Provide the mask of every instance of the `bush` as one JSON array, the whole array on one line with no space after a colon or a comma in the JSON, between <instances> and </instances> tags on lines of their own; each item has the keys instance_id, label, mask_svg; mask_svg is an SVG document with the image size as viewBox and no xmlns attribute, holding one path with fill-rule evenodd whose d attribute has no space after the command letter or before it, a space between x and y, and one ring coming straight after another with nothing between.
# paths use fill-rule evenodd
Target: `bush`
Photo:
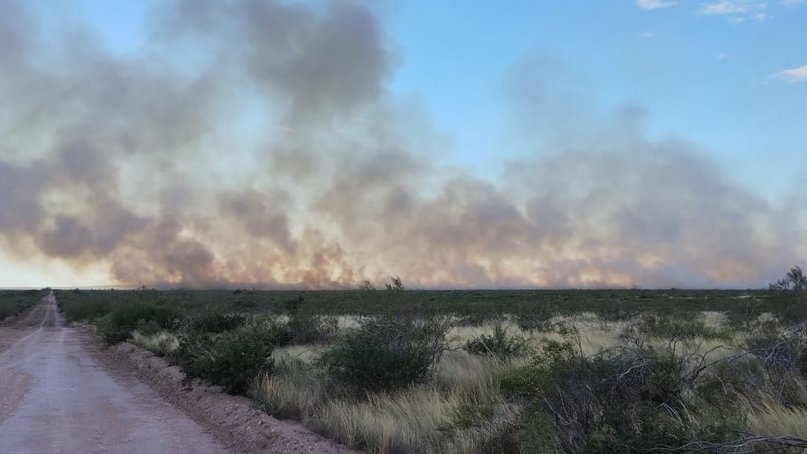
<instances>
[{"instance_id":1,"label":"bush","mask_svg":"<svg viewBox=\"0 0 807 454\"><path fill-rule=\"evenodd\" d=\"M623 304L618 303L614 304L601 304L595 311L599 318L605 321L612 322L616 322L628 320L634 317L636 313L625 308Z\"/></svg>"},{"instance_id":2,"label":"bush","mask_svg":"<svg viewBox=\"0 0 807 454\"><path fill-rule=\"evenodd\" d=\"M496 324L492 334L483 334L467 342L464 347L467 352L477 355L492 355L502 359L509 359L513 357L526 355L529 351L526 339L520 336L508 336L506 329L500 324Z\"/></svg>"},{"instance_id":3,"label":"bush","mask_svg":"<svg viewBox=\"0 0 807 454\"><path fill-rule=\"evenodd\" d=\"M138 302L112 304L111 311L96 321L100 332L108 343L122 342L130 337L132 331L140 325L147 324L151 325L155 331L174 328L179 317L179 312L175 307L161 304Z\"/></svg>"},{"instance_id":4,"label":"bush","mask_svg":"<svg viewBox=\"0 0 807 454\"><path fill-rule=\"evenodd\" d=\"M725 312L730 326L736 329L750 329L758 321L760 316L765 312L765 306L758 301L749 299L740 302L730 310Z\"/></svg>"},{"instance_id":5,"label":"bush","mask_svg":"<svg viewBox=\"0 0 807 454\"><path fill-rule=\"evenodd\" d=\"M190 319L187 324L187 330L200 332L217 333L233 330L243 325L246 320L245 316L240 314L216 312L209 312L200 314Z\"/></svg>"},{"instance_id":6,"label":"bush","mask_svg":"<svg viewBox=\"0 0 807 454\"><path fill-rule=\"evenodd\" d=\"M163 327L157 321L153 320L139 320L136 325L134 331L146 336L150 336L154 335L163 331Z\"/></svg>"},{"instance_id":7,"label":"bush","mask_svg":"<svg viewBox=\"0 0 807 454\"><path fill-rule=\"evenodd\" d=\"M699 337L706 339L730 340L731 335L728 331L715 328L706 325L703 321L695 319L678 318L674 318L656 315L646 315L638 326L640 332L651 337L666 339L689 339Z\"/></svg>"},{"instance_id":8,"label":"bush","mask_svg":"<svg viewBox=\"0 0 807 454\"><path fill-rule=\"evenodd\" d=\"M425 347L409 344L390 345L380 334L366 331L359 331L343 337L336 345L321 356L320 363L332 378L362 390L373 391L403 387L423 379L432 364L430 352Z\"/></svg>"},{"instance_id":9,"label":"bush","mask_svg":"<svg viewBox=\"0 0 807 454\"><path fill-rule=\"evenodd\" d=\"M482 452L489 453L532 453L553 452L552 444L558 433L553 420L546 412L534 407L529 407L507 426L505 431L490 439L485 441Z\"/></svg>"},{"instance_id":10,"label":"bush","mask_svg":"<svg viewBox=\"0 0 807 454\"><path fill-rule=\"evenodd\" d=\"M803 292L807 292L807 276L805 276L799 266L793 266L786 274L785 278L779 280L774 283L770 284L770 290L776 290L792 291Z\"/></svg>"},{"instance_id":11,"label":"bush","mask_svg":"<svg viewBox=\"0 0 807 454\"><path fill-rule=\"evenodd\" d=\"M488 324L492 322L500 323L504 318L499 314L479 313L467 314L469 315L459 316L457 315L456 325L461 326L469 326L480 327Z\"/></svg>"},{"instance_id":12,"label":"bush","mask_svg":"<svg viewBox=\"0 0 807 454\"><path fill-rule=\"evenodd\" d=\"M291 343L298 344L324 344L328 342L335 336L338 331L338 323L337 319L333 317L317 316L302 313L298 313L291 316L287 324L288 329L292 335Z\"/></svg>"},{"instance_id":13,"label":"bush","mask_svg":"<svg viewBox=\"0 0 807 454\"><path fill-rule=\"evenodd\" d=\"M793 325L807 322L807 301L803 301L795 300L786 305L778 315L784 324Z\"/></svg>"},{"instance_id":14,"label":"bush","mask_svg":"<svg viewBox=\"0 0 807 454\"><path fill-rule=\"evenodd\" d=\"M769 328L752 333L747 342L748 350L758 359L767 372L767 381L773 384L769 390L776 398L780 402L790 405L799 400L799 389L794 389L795 377L807 378L807 325L797 325L786 329L777 331Z\"/></svg>"},{"instance_id":15,"label":"bush","mask_svg":"<svg viewBox=\"0 0 807 454\"><path fill-rule=\"evenodd\" d=\"M221 385L226 392L234 394L243 394L248 391L254 379L261 373L271 373L274 363L271 357L273 346L266 338L266 331L253 326L217 334L193 332L187 333L181 340L178 348L173 352L172 357L191 375L205 379L216 385Z\"/></svg>"},{"instance_id":16,"label":"bush","mask_svg":"<svg viewBox=\"0 0 807 454\"><path fill-rule=\"evenodd\" d=\"M60 308L65 314L70 321L80 321L91 322L104 316L110 312L113 305L105 301L59 301Z\"/></svg>"},{"instance_id":17,"label":"bush","mask_svg":"<svg viewBox=\"0 0 807 454\"><path fill-rule=\"evenodd\" d=\"M719 408L708 405L700 396L700 386L709 367L698 367L705 359L697 354L676 355L674 341L665 348L655 348L638 339L630 339L622 346L586 358L579 349L579 339L573 330L566 342L548 341L531 366L516 371L502 381L502 388L526 398L530 405L529 418L520 421L521 444L544 446L547 435L552 434L551 448L543 450L561 452L648 452L666 449L673 451L691 441L720 443L729 440L740 426L740 419L731 408ZM546 415L554 426L548 429Z\"/></svg>"},{"instance_id":18,"label":"bush","mask_svg":"<svg viewBox=\"0 0 807 454\"><path fill-rule=\"evenodd\" d=\"M405 290L405 287L401 278L396 276L390 278L389 282L385 284L387 290L390 291L400 292Z\"/></svg>"},{"instance_id":19,"label":"bush","mask_svg":"<svg viewBox=\"0 0 807 454\"><path fill-rule=\"evenodd\" d=\"M445 335L449 327L444 321L433 319L420 324L410 320L398 320L389 318L383 321L371 321L364 324L360 329L343 335L332 348L324 352L318 361L330 377L361 392L387 390L401 388L424 379L445 348Z\"/></svg>"},{"instance_id":20,"label":"bush","mask_svg":"<svg viewBox=\"0 0 807 454\"><path fill-rule=\"evenodd\" d=\"M550 330L552 325L550 318L545 318L539 315L521 313L516 315L515 320L516 324L522 331L527 332L537 331L541 332Z\"/></svg>"},{"instance_id":21,"label":"bush","mask_svg":"<svg viewBox=\"0 0 807 454\"><path fill-rule=\"evenodd\" d=\"M244 325L244 329L253 331L257 339L266 344L275 347L279 347L292 344L294 339L294 334L289 328L287 323L266 319L256 319Z\"/></svg>"},{"instance_id":22,"label":"bush","mask_svg":"<svg viewBox=\"0 0 807 454\"><path fill-rule=\"evenodd\" d=\"M49 289L45 289L40 291L31 290L19 291L4 291L0 292L0 323L7 317L17 315L29 307L33 305L49 293Z\"/></svg>"}]
</instances>

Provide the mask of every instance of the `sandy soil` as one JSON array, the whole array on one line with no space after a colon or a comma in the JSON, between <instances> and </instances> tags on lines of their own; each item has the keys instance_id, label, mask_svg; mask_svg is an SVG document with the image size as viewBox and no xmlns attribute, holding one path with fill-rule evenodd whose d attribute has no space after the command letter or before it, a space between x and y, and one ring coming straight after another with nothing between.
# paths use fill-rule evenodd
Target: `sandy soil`
<instances>
[{"instance_id":1,"label":"sandy soil","mask_svg":"<svg viewBox=\"0 0 807 454\"><path fill-rule=\"evenodd\" d=\"M344 454L357 452L314 433L298 422L273 418L260 410L247 398L229 395L196 379L190 379L176 366L172 366L163 359L150 352L130 343L123 343L112 347L100 354L100 359L108 368L136 373L140 379L151 384L164 399L191 415L229 447L238 452L277 454Z\"/></svg>"},{"instance_id":2,"label":"sandy soil","mask_svg":"<svg viewBox=\"0 0 807 454\"><path fill-rule=\"evenodd\" d=\"M222 453L231 452L200 425L177 408L165 402L153 389L132 377L112 373L98 364L90 353L94 347L89 336L76 328L66 326L51 294L35 307L9 324L0 327L0 361L0 453Z\"/></svg>"},{"instance_id":3,"label":"sandy soil","mask_svg":"<svg viewBox=\"0 0 807 454\"><path fill-rule=\"evenodd\" d=\"M12 316L0 323L0 353L2 353L15 343L25 336L36 330L43 321L47 311L47 305L43 304L37 304L16 317Z\"/></svg>"}]
</instances>

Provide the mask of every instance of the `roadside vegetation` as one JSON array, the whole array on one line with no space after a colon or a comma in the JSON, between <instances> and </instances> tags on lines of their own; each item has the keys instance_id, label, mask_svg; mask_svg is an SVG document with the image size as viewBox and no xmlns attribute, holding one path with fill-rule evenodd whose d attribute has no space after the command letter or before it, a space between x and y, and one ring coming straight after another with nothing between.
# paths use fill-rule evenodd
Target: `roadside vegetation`
<instances>
[{"instance_id":1,"label":"roadside vegetation","mask_svg":"<svg viewBox=\"0 0 807 454\"><path fill-rule=\"evenodd\" d=\"M794 269L767 291L602 290L592 291L411 291L397 278L379 289L366 282L356 291L326 292L194 291L59 291L56 296L69 319L94 324L108 343L129 340L183 367L188 373L222 387L227 392L249 396L269 414L295 420L343 444L371 452L477 453L580 452L793 452L807 448L807 288L798 285L801 274Z\"/></svg>"},{"instance_id":2,"label":"roadside vegetation","mask_svg":"<svg viewBox=\"0 0 807 454\"><path fill-rule=\"evenodd\" d=\"M49 289L41 290L6 290L0 291L0 321L2 321L7 317L14 316L19 314L29 307L35 304L48 294Z\"/></svg>"}]
</instances>

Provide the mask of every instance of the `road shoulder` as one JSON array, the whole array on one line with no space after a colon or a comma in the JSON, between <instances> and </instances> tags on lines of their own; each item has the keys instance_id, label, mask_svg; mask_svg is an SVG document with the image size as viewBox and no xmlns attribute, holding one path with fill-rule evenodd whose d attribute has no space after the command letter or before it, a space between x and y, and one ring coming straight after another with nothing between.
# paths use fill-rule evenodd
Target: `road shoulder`
<instances>
[{"instance_id":1,"label":"road shoulder","mask_svg":"<svg viewBox=\"0 0 807 454\"><path fill-rule=\"evenodd\" d=\"M219 439L222 443L238 452L251 453L325 453L357 453L312 432L298 422L277 420L256 408L254 403L247 398L229 395L196 379L189 379L179 367L170 365L163 359L146 350L127 342L105 348L100 345L100 341L94 340L96 348L92 349L99 362L111 371L122 375L134 374L143 382L147 383L165 400L179 409ZM91 331L84 329L85 336L92 336Z\"/></svg>"}]
</instances>

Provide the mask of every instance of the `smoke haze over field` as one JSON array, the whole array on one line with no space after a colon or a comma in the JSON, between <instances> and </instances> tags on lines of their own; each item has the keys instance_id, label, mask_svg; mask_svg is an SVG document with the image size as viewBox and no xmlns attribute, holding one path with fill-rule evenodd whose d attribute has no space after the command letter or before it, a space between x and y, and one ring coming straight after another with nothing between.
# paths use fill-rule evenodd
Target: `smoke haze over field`
<instances>
[{"instance_id":1,"label":"smoke haze over field","mask_svg":"<svg viewBox=\"0 0 807 454\"><path fill-rule=\"evenodd\" d=\"M404 60L376 11L358 2L329 2L314 5L264 0L223 1L181 0L162 2L150 13L145 44L137 52L115 53L86 27L66 24L54 31L23 1L0 0L0 101L0 252L11 260L57 261L74 270L107 269L109 283L205 287L224 285L343 287L398 275L411 287L592 287L596 286L695 287L764 285L807 256L807 214L804 201L794 198L771 201L735 180L710 151L682 136L652 137L647 130L648 109L631 103L617 109L603 108L574 65L548 51L523 54L501 78L508 128L527 149L522 153L499 152L500 175L485 178L457 161L452 137L433 124L423 105L394 95L387 87Z\"/></svg>"}]
</instances>

